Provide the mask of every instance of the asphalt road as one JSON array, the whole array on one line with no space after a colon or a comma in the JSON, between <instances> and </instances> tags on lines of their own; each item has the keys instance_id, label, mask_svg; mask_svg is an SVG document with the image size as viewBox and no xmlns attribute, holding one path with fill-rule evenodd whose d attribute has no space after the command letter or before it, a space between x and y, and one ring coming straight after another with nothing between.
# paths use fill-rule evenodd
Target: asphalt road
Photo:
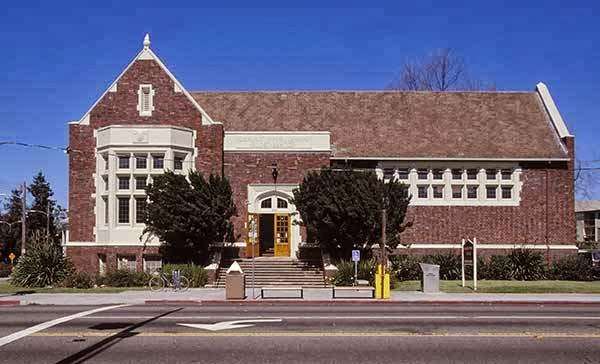
<instances>
[{"instance_id":1,"label":"asphalt road","mask_svg":"<svg viewBox=\"0 0 600 364\"><path fill-rule=\"evenodd\" d=\"M600 305L435 305L431 304L355 305L307 305L241 306L237 305L185 306L126 306L122 307L58 306L28 306L0 307L0 362L17 363L222 363L476 363L600 363Z\"/></svg>"}]
</instances>

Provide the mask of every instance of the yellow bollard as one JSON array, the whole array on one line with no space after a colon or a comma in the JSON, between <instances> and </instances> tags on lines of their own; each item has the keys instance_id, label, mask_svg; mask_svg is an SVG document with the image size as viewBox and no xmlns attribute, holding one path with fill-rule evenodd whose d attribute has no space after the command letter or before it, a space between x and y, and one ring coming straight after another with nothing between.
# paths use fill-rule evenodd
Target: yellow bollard
<instances>
[{"instance_id":1,"label":"yellow bollard","mask_svg":"<svg viewBox=\"0 0 600 364\"><path fill-rule=\"evenodd\" d=\"M381 275L382 269L382 265L377 265L377 268L375 276L375 298L380 299L381 299L383 295L382 296L383 291Z\"/></svg>"},{"instance_id":2,"label":"yellow bollard","mask_svg":"<svg viewBox=\"0 0 600 364\"><path fill-rule=\"evenodd\" d=\"M390 297L390 274L388 273L386 273L384 277L383 291L383 295L382 298L385 299L389 299Z\"/></svg>"}]
</instances>

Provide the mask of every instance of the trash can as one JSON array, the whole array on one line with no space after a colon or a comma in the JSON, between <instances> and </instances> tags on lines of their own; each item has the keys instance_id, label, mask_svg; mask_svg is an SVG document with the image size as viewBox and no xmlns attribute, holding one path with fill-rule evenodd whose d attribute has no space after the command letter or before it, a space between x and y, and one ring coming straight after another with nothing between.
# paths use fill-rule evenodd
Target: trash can
<instances>
[{"instance_id":1,"label":"trash can","mask_svg":"<svg viewBox=\"0 0 600 364\"><path fill-rule=\"evenodd\" d=\"M439 292L439 270L440 266L431 264L419 263L422 270L421 290L425 293L435 293Z\"/></svg>"},{"instance_id":2,"label":"trash can","mask_svg":"<svg viewBox=\"0 0 600 364\"><path fill-rule=\"evenodd\" d=\"M234 262L228 269L226 272L226 299L245 299L245 281L244 274L241 268L237 262Z\"/></svg>"}]
</instances>

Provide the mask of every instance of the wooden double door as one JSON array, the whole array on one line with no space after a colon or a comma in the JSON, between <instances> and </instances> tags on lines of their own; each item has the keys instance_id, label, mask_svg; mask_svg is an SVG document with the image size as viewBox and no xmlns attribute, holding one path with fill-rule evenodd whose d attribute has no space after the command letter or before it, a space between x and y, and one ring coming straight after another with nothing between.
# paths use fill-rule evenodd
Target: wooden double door
<instances>
[{"instance_id":1,"label":"wooden double door","mask_svg":"<svg viewBox=\"0 0 600 364\"><path fill-rule=\"evenodd\" d=\"M291 221L290 214L286 213L275 213L273 214L249 214L247 224L246 255L249 257L254 256L273 255L276 257L289 257L291 250L290 246L291 242Z\"/></svg>"}]
</instances>

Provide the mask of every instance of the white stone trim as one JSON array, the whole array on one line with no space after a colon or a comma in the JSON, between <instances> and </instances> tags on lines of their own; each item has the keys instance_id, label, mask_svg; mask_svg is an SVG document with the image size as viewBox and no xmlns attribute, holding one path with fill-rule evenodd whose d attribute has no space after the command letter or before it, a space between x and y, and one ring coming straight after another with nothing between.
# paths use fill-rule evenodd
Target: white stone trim
<instances>
[{"instance_id":1,"label":"white stone trim","mask_svg":"<svg viewBox=\"0 0 600 364\"><path fill-rule=\"evenodd\" d=\"M70 247L145 247L143 246L150 247L158 247L162 244L159 242L148 242L144 244L144 242L139 242L111 243L113 242L105 243L87 242L67 241L63 246Z\"/></svg>"},{"instance_id":2,"label":"white stone trim","mask_svg":"<svg viewBox=\"0 0 600 364\"><path fill-rule=\"evenodd\" d=\"M558 134L561 138L567 137L571 137L572 135L569 131L554 101L547 87L544 83L541 82L536 85L536 90L540 97L556 130Z\"/></svg>"},{"instance_id":3,"label":"white stone trim","mask_svg":"<svg viewBox=\"0 0 600 364\"><path fill-rule=\"evenodd\" d=\"M543 250L551 249L549 250L578 250L577 246L573 245L549 244L551 245L539 244L478 244L476 248L480 249L499 250L522 249ZM462 244L406 244L409 246L399 245L397 249L460 249Z\"/></svg>"},{"instance_id":4,"label":"white stone trim","mask_svg":"<svg viewBox=\"0 0 600 364\"><path fill-rule=\"evenodd\" d=\"M257 132L235 131L227 131L224 133L223 152L331 152L330 132L326 131L300 132L296 131L261 131Z\"/></svg>"},{"instance_id":5,"label":"white stone trim","mask_svg":"<svg viewBox=\"0 0 600 364\"><path fill-rule=\"evenodd\" d=\"M472 162L470 161L479 162L528 162L551 161L557 161L562 162L571 160L568 158L490 158L468 157L396 157L373 157L369 156L361 157L340 157L332 156L330 160L365 160L388 161L459 161Z\"/></svg>"},{"instance_id":6,"label":"white stone trim","mask_svg":"<svg viewBox=\"0 0 600 364\"><path fill-rule=\"evenodd\" d=\"M83 125L89 125L89 115L91 112L111 89L115 88L118 82L137 60L155 60L163 70L170 78L174 83L175 87L180 89L186 97L201 114L202 116L202 125L221 124L214 121L175 77L155 53L148 46L144 45L144 47L125 68L95 102L91 106L77 123Z\"/></svg>"}]
</instances>

